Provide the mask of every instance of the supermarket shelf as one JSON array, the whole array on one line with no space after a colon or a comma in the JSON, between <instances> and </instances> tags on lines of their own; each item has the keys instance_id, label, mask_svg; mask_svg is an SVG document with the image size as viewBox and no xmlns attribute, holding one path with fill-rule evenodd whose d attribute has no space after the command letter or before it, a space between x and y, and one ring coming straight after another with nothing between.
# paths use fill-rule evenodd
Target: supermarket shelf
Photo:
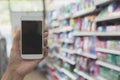
<instances>
[{"instance_id":1,"label":"supermarket shelf","mask_svg":"<svg viewBox=\"0 0 120 80\"><path fill-rule=\"evenodd\" d=\"M73 36L120 36L120 32L75 32L74 31Z\"/></svg>"},{"instance_id":2,"label":"supermarket shelf","mask_svg":"<svg viewBox=\"0 0 120 80\"><path fill-rule=\"evenodd\" d=\"M85 78L89 80L96 80L87 74L81 71L79 71L76 69L75 68L74 72Z\"/></svg>"},{"instance_id":3,"label":"supermarket shelf","mask_svg":"<svg viewBox=\"0 0 120 80\"><path fill-rule=\"evenodd\" d=\"M58 21L59 20L69 19L71 15L72 14L68 14L65 16L58 17Z\"/></svg>"},{"instance_id":4,"label":"supermarket shelf","mask_svg":"<svg viewBox=\"0 0 120 80\"><path fill-rule=\"evenodd\" d=\"M71 31L73 30L73 27L69 26L61 26L63 27L56 28L52 30L50 30L50 33L59 33Z\"/></svg>"},{"instance_id":5,"label":"supermarket shelf","mask_svg":"<svg viewBox=\"0 0 120 80\"><path fill-rule=\"evenodd\" d=\"M91 54L92 53L88 53L80 52L82 53L78 52L77 53L77 54L83 56L94 59L97 59L97 55Z\"/></svg>"},{"instance_id":6,"label":"supermarket shelf","mask_svg":"<svg viewBox=\"0 0 120 80\"><path fill-rule=\"evenodd\" d=\"M93 0L95 1L95 5L99 5L111 2L113 0Z\"/></svg>"},{"instance_id":7,"label":"supermarket shelf","mask_svg":"<svg viewBox=\"0 0 120 80\"><path fill-rule=\"evenodd\" d=\"M94 7L92 7L88 9L81 11L77 12L74 14L73 14L72 18L74 18L82 16L90 13L95 11L96 9L95 5Z\"/></svg>"},{"instance_id":8,"label":"supermarket shelf","mask_svg":"<svg viewBox=\"0 0 120 80\"><path fill-rule=\"evenodd\" d=\"M49 53L48 55L49 57L53 57L55 56L51 53Z\"/></svg>"},{"instance_id":9,"label":"supermarket shelf","mask_svg":"<svg viewBox=\"0 0 120 80\"><path fill-rule=\"evenodd\" d=\"M58 57L65 61L73 65L75 65L75 62L70 60L70 59L65 58L65 57L60 56Z\"/></svg>"},{"instance_id":10,"label":"supermarket shelf","mask_svg":"<svg viewBox=\"0 0 120 80\"><path fill-rule=\"evenodd\" d=\"M48 63L46 63L48 67L52 68L53 70L54 68L54 66L52 64Z\"/></svg>"},{"instance_id":11,"label":"supermarket shelf","mask_svg":"<svg viewBox=\"0 0 120 80\"><path fill-rule=\"evenodd\" d=\"M75 42L69 39L60 39L60 42L69 43L73 43Z\"/></svg>"},{"instance_id":12,"label":"supermarket shelf","mask_svg":"<svg viewBox=\"0 0 120 80\"><path fill-rule=\"evenodd\" d=\"M98 61L95 63L101 66L109 68L120 72L120 67L110 64L105 62L99 61Z\"/></svg>"},{"instance_id":13,"label":"supermarket shelf","mask_svg":"<svg viewBox=\"0 0 120 80\"><path fill-rule=\"evenodd\" d=\"M59 23L57 23L55 24L50 25L53 27L59 26Z\"/></svg>"},{"instance_id":14,"label":"supermarket shelf","mask_svg":"<svg viewBox=\"0 0 120 80\"><path fill-rule=\"evenodd\" d=\"M61 71L63 69L57 65L54 64L54 66L57 70Z\"/></svg>"},{"instance_id":15,"label":"supermarket shelf","mask_svg":"<svg viewBox=\"0 0 120 80\"><path fill-rule=\"evenodd\" d=\"M57 43L54 43L50 46L56 47L60 47L61 45Z\"/></svg>"},{"instance_id":16,"label":"supermarket shelf","mask_svg":"<svg viewBox=\"0 0 120 80\"><path fill-rule=\"evenodd\" d=\"M111 54L120 55L120 51L108 49L100 48L96 48L96 52L97 51L103 52Z\"/></svg>"},{"instance_id":17,"label":"supermarket shelf","mask_svg":"<svg viewBox=\"0 0 120 80\"><path fill-rule=\"evenodd\" d=\"M74 50L69 49L65 48L61 48L60 50L66 52L70 54L73 54L77 52Z\"/></svg>"},{"instance_id":18,"label":"supermarket shelf","mask_svg":"<svg viewBox=\"0 0 120 80\"><path fill-rule=\"evenodd\" d=\"M65 78L60 76L59 74L55 73L55 75L58 79L59 80L67 80Z\"/></svg>"},{"instance_id":19,"label":"supermarket shelf","mask_svg":"<svg viewBox=\"0 0 120 80\"><path fill-rule=\"evenodd\" d=\"M54 55L57 57L63 60L64 61L65 61L73 65L75 65L75 61L73 61L62 56L58 54L59 55Z\"/></svg>"},{"instance_id":20,"label":"supermarket shelf","mask_svg":"<svg viewBox=\"0 0 120 80\"><path fill-rule=\"evenodd\" d=\"M98 18L100 17L96 18L96 20L94 21L99 22L107 21L111 20L120 19L120 13L119 15L115 15L114 13L114 16L110 15L112 16L104 17L103 15L103 18Z\"/></svg>"},{"instance_id":21,"label":"supermarket shelf","mask_svg":"<svg viewBox=\"0 0 120 80\"><path fill-rule=\"evenodd\" d=\"M97 80L108 80L104 78L100 76L99 77L98 75Z\"/></svg>"},{"instance_id":22,"label":"supermarket shelf","mask_svg":"<svg viewBox=\"0 0 120 80\"><path fill-rule=\"evenodd\" d=\"M70 26L61 26L63 27L59 27L56 32L57 33L65 32L72 31L74 29Z\"/></svg>"},{"instance_id":23,"label":"supermarket shelf","mask_svg":"<svg viewBox=\"0 0 120 80\"><path fill-rule=\"evenodd\" d=\"M62 67L62 72L72 79L72 80L76 80L77 78L78 77L74 74L70 72L63 68Z\"/></svg>"}]
</instances>

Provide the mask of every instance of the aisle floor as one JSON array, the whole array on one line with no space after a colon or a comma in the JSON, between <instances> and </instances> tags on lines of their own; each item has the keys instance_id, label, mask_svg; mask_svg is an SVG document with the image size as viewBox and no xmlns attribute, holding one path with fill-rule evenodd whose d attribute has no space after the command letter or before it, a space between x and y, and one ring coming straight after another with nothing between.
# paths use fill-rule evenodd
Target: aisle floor
<instances>
[{"instance_id":1,"label":"aisle floor","mask_svg":"<svg viewBox=\"0 0 120 80\"><path fill-rule=\"evenodd\" d=\"M47 80L47 78L41 73L36 72L38 71L33 71L25 77L24 80Z\"/></svg>"}]
</instances>

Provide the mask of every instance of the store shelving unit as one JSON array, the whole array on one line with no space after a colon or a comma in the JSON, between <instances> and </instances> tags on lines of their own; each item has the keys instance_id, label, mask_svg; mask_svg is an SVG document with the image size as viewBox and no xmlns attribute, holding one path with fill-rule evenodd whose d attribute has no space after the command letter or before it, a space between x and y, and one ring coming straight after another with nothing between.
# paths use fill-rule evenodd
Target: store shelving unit
<instances>
[{"instance_id":1,"label":"store shelving unit","mask_svg":"<svg viewBox=\"0 0 120 80\"><path fill-rule=\"evenodd\" d=\"M75 68L74 72L85 78L89 80L96 80L94 78L83 72L76 69Z\"/></svg>"},{"instance_id":2,"label":"store shelving unit","mask_svg":"<svg viewBox=\"0 0 120 80\"><path fill-rule=\"evenodd\" d=\"M75 61L73 61L64 57L60 55L58 55L56 56L66 62L67 62L72 65L75 65Z\"/></svg>"},{"instance_id":3,"label":"store shelving unit","mask_svg":"<svg viewBox=\"0 0 120 80\"><path fill-rule=\"evenodd\" d=\"M100 48L96 48L96 51L98 51L111 54L118 55L120 55L120 51L109 49Z\"/></svg>"},{"instance_id":4,"label":"store shelving unit","mask_svg":"<svg viewBox=\"0 0 120 80\"><path fill-rule=\"evenodd\" d=\"M118 19L120 19L120 14L117 14L113 13L112 15L107 17L98 18L97 17L95 21L98 22L102 22L100 21L104 22L102 21L108 21Z\"/></svg>"},{"instance_id":5,"label":"store shelving unit","mask_svg":"<svg viewBox=\"0 0 120 80\"><path fill-rule=\"evenodd\" d=\"M66 80L64 77L60 78L62 77L58 75L60 74L55 73L55 75L58 79L59 80Z\"/></svg>"},{"instance_id":6,"label":"store shelving unit","mask_svg":"<svg viewBox=\"0 0 120 80\"><path fill-rule=\"evenodd\" d=\"M96 64L97 64L104 67L111 68L109 69L115 70L119 72L120 72L120 67L107 63L108 62L97 61Z\"/></svg>"},{"instance_id":7,"label":"store shelving unit","mask_svg":"<svg viewBox=\"0 0 120 80\"><path fill-rule=\"evenodd\" d=\"M68 65L76 65L77 62L75 61L71 61L71 59L66 58L59 54L63 54L61 53L64 52L68 53L67 55L73 56L72 55L78 56L78 55L82 57L86 57L92 59L96 61L97 66L101 67L101 66L109 69L114 70L118 72L120 72L120 67L119 67L116 65L111 64L111 63L100 61L97 55L97 51L99 52L103 52L105 54L118 55L118 56L120 55L120 51L112 49L108 49L100 48L96 46L95 48L96 52L96 54L93 54L89 52L82 52L82 50L79 50L79 51L75 49L73 50L62 47L62 45L60 47L59 45L59 49L60 53L58 54L54 54L54 56L63 60L63 62L66 62L70 64ZM119 37L120 36L120 32L115 31L111 32L98 32L97 30L93 32L91 31L85 31L87 30L80 31L78 32L77 30L75 31L73 26L59 26L59 27L51 31L54 35L54 33L58 35L62 33L66 33L70 32L72 33L72 37L76 38L77 37L83 37L81 38L88 37L96 37L97 39L100 38L100 39L102 38L106 38L110 37L114 40L115 39L111 37ZM95 14L93 13L100 13L96 10L100 10L96 8L100 6L100 5L105 7L106 6L111 2L113 2L113 0L93 0L95 1L95 5L92 6L94 7L91 7L85 10L76 12L72 14L67 14L69 15L63 16L58 18L58 21L64 21L69 19L69 20L73 19L77 20L77 18L82 18L84 21L83 17L88 17L88 15ZM105 17L106 16L101 17L100 18L98 14L98 18L97 16L93 21L97 24L96 28L103 26L103 23L101 22L104 22L104 24L111 21L111 22L116 20L120 20L120 14L116 13L112 13L111 16L109 13L109 16ZM74 69L74 72L80 76L81 76L86 79L89 80L109 80L104 78L105 77L99 76L93 77L86 73L76 69ZM55 65L55 68L59 70L61 72L62 72L72 79L72 80L76 80L77 78L78 77L69 71L65 69ZM76 42L69 39L65 39L63 38L58 40L62 43L59 44L74 44ZM59 78L60 78L58 74L55 75ZM103 27L108 27L106 26L105 26Z\"/></svg>"},{"instance_id":8,"label":"store shelving unit","mask_svg":"<svg viewBox=\"0 0 120 80\"><path fill-rule=\"evenodd\" d=\"M90 8L79 12L74 13L72 16L72 18L80 17L81 16L94 12L96 10L96 6L94 6Z\"/></svg>"},{"instance_id":9,"label":"store shelving unit","mask_svg":"<svg viewBox=\"0 0 120 80\"><path fill-rule=\"evenodd\" d=\"M76 52L76 50L73 50L65 48L61 48L60 50L66 52L70 54L75 54Z\"/></svg>"},{"instance_id":10,"label":"store shelving unit","mask_svg":"<svg viewBox=\"0 0 120 80\"><path fill-rule=\"evenodd\" d=\"M71 14L67 14L66 16L62 16L58 17L58 21L59 20L69 19L71 16Z\"/></svg>"},{"instance_id":11,"label":"store shelving unit","mask_svg":"<svg viewBox=\"0 0 120 80\"><path fill-rule=\"evenodd\" d=\"M73 36L120 36L120 32L75 32L74 31Z\"/></svg>"},{"instance_id":12,"label":"store shelving unit","mask_svg":"<svg viewBox=\"0 0 120 80\"><path fill-rule=\"evenodd\" d=\"M73 80L76 80L77 78L78 77L74 74L70 72L65 69L62 69L62 72L68 76Z\"/></svg>"},{"instance_id":13,"label":"store shelving unit","mask_svg":"<svg viewBox=\"0 0 120 80\"><path fill-rule=\"evenodd\" d=\"M97 79L100 80L108 80L100 76L98 76Z\"/></svg>"},{"instance_id":14,"label":"store shelving unit","mask_svg":"<svg viewBox=\"0 0 120 80\"><path fill-rule=\"evenodd\" d=\"M102 1L95 0L95 5L100 5L111 2L113 0L100 0Z\"/></svg>"},{"instance_id":15,"label":"store shelving unit","mask_svg":"<svg viewBox=\"0 0 120 80\"><path fill-rule=\"evenodd\" d=\"M83 56L94 59L97 59L97 55L89 53L83 52L79 52L81 53L77 52L77 54Z\"/></svg>"},{"instance_id":16,"label":"store shelving unit","mask_svg":"<svg viewBox=\"0 0 120 80\"><path fill-rule=\"evenodd\" d=\"M75 42L69 39L60 39L60 42L69 43L73 43Z\"/></svg>"}]
</instances>

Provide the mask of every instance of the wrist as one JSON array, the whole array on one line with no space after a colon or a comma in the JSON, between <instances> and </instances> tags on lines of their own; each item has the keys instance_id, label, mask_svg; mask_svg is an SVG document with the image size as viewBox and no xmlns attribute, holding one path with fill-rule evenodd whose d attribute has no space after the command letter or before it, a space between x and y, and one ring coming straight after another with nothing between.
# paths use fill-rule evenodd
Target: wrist
<instances>
[{"instance_id":1,"label":"wrist","mask_svg":"<svg viewBox=\"0 0 120 80\"><path fill-rule=\"evenodd\" d=\"M4 75L3 76L2 80L23 80L24 76L21 75L16 72L16 70L13 70L7 69Z\"/></svg>"}]
</instances>

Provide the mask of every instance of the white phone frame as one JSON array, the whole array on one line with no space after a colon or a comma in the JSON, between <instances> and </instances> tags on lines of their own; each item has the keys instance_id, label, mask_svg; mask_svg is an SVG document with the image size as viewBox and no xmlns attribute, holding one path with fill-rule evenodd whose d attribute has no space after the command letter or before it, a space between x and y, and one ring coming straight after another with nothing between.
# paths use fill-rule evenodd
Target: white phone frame
<instances>
[{"instance_id":1,"label":"white phone frame","mask_svg":"<svg viewBox=\"0 0 120 80\"><path fill-rule=\"evenodd\" d=\"M43 27L44 29L43 24L43 18L42 20L40 16L22 16L21 19L21 27L19 28L21 28L20 32L21 30L20 38L21 36L20 40L21 38L20 42L20 46L21 50L20 49L21 53L21 57L24 59L39 59L43 58L44 54L43 48L44 44L44 42L43 37L44 39L43 30L44 30ZM42 54L34 54L36 55L32 54L22 54L22 22L23 20L26 21L24 20L29 21L42 21Z\"/></svg>"}]
</instances>

